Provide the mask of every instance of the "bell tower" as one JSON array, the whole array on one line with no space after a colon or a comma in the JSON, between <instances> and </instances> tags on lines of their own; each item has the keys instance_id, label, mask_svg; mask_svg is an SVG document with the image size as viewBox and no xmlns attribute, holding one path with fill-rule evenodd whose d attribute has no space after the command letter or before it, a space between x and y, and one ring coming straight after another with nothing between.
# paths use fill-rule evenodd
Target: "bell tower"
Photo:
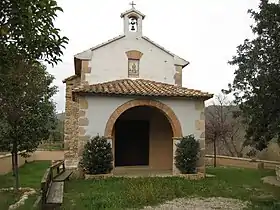
<instances>
[{"instance_id":1,"label":"bell tower","mask_svg":"<svg viewBox=\"0 0 280 210\"><path fill-rule=\"evenodd\" d=\"M127 36L136 36L134 37L142 36L142 22L145 17L145 15L140 12L141 11L136 10L134 6L136 5L133 1L129 4L133 7L129 10L128 10L121 14L121 18L123 18L124 24L124 34Z\"/></svg>"}]
</instances>

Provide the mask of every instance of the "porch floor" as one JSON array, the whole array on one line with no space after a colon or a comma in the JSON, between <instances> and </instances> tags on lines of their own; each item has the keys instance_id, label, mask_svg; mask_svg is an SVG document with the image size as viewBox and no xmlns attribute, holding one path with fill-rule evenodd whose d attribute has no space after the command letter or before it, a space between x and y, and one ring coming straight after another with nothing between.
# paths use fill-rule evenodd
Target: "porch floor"
<instances>
[{"instance_id":1,"label":"porch floor","mask_svg":"<svg viewBox=\"0 0 280 210\"><path fill-rule=\"evenodd\" d=\"M121 176L130 177L144 177L159 176L161 177L172 176L172 170L158 169L152 169L147 166L125 166L123 167L115 167L113 171L113 175L119 177L117 176L123 177Z\"/></svg>"}]
</instances>

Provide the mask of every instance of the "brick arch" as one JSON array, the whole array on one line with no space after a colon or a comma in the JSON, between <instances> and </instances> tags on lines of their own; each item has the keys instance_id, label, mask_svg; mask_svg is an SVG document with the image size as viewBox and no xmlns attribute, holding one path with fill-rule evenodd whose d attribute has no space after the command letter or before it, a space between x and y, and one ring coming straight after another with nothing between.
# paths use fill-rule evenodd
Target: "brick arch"
<instances>
[{"instance_id":1,"label":"brick arch","mask_svg":"<svg viewBox=\"0 0 280 210\"><path fill-rule=\"evenodd\" d=\"M167 118L172 128L173 134L173 138L178 138L182 137L182 131L180 122L175 114L171 108L165 104L161 102L154 100L149 100L135 99L137 100L132 100L125 103L118 107L111 115L107 122L104 134L106 136L104 137L112 138L113 129L116 121L121 115L123 113L127 110L134 107L143 106L147 106L156 108L162 112Z\"/></svg>"}]
</instances>

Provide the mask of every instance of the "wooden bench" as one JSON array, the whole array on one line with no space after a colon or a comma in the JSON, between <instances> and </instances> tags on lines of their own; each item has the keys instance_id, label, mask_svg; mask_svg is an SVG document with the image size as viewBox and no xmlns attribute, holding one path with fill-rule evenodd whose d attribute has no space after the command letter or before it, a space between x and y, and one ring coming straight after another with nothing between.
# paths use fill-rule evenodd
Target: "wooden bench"
<instances>
[{"instance_id":1,"label":"wooden bench","mask_svg":"<svg viewBox=\"0 0 280 210\"><path fill-rule=\"evenodd\" d=\"M71 171L66 171L64 161L58 161L48 168L45 173L42 179L41 184L41 207L43 210L48 209L56 209L60 207L63 202L64 182L66 180L68 180L72 173Z\"/></svg>"},{"instance_id":2,"label":"wooden bench","mask_svg":"<svg viewBox=\"0 0 280 210\"><path fill-rule=\"evenodd\" d=\"M65 162L63 161L58 161L54 163L51 167L53 174L54 182L59 182L67 180L69 180L69 178L73 172L69 170L66 170L65 167ZM53 173L56 171L56 174Z\"/></svg>"}]
</instances>

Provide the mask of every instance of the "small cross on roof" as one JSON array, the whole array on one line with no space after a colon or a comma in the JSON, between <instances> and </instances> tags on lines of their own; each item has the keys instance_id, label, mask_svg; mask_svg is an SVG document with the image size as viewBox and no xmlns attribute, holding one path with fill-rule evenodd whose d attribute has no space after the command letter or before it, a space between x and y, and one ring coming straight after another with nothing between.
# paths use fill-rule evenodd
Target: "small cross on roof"
<instances>
[{"instance_id":1,"label":"small cross on roof","mask_svg":"<svg viewBox=\"0 0 280 210\"><path fill-rule=\"evenodd\" d=\"M131 8L136 8L134 6L136 5L133 0L131 3L128 3L133 7Z\"/></svg>"}]
</instances>

